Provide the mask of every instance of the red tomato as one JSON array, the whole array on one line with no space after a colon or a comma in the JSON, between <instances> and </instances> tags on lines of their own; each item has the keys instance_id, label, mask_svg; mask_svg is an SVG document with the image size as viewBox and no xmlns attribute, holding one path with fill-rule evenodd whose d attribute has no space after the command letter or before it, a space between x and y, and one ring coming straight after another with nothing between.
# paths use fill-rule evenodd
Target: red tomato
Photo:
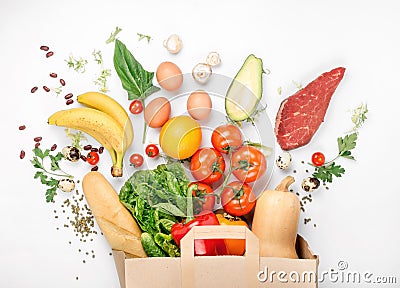
<instances>
[{"instance_id":1,"label":"red tomato","mask_svg":"<svg viewBox=\"0 0 400 288\"><path fill-rule=\"evenodd\" d=\"M325 157L323 153L319 152L315 152L312 156L311 159L312 157L312 162L314 166L322 166L325 162Z\"/></svg>"},{"instance_id":2,"label":"red tomato","mask_svg":"<svg viewBox=\"0 0 400 288\"><path fill-rule=\"evenodd\" d=\"M145 150L146 155L151 158L153 158L159 155L159 148L154 144L151 144L147 145L147 146Z\"/></svg>"},{"instance_id":3,"label":"red tomato","mask_svg":"<svg viewBox=\"0 0 400 288\"><path fill-rule=\"evenodd\" d=\"M220 152L213 148L201 148L192 156L190 164L191 173L196 180L209 184L216 182L222 178L225 168L225 161L223 157Z\"/></svg>"},{"instance_id":4,"label":"red tomato","mask_svg":"<svg viewBox=\"0 0 400 288\"><path fill-rule=\"evenodd\" d=\"M143 104L141 100L140 100L137 99L132 101L129 107L130 112L133 114L140 114L143 110Z\"/></svg>"},{"instance_id":5,"label":"red tomato","mask_svg":"<svg viewBox=\"0 0 400 288\"><path fill-rule=\"evenodd\" d=\"M87 157L87 162L91 165L96 165L99 161L99 154L97 152L93 151L92 151L88 153L86 159Z\"/></svg>"},{"instance_id":6,"label":"red tomato","mask_svg":"<svg viewBox=\"0 0 400 288\"><path fill-rule=\"evenodd\" d=\"M224 189L221 194L221 202L223 207L226 212L234 216L242 216L248 214L254 207L256 203L256 197L251 188L248 184L237 181L233 181L227 185Z\"/></svg>"},{"instance_id":7,"label":"red tomato","mask_svg":"<svg viewBox=\"0 0 400 288\"><path fill-rule=\"evenodd\" d=\"M136 168L137 168L143 165L144 159L142 155L135 153L130 156L130 161L131 165L135 167Z\"/></svg>"},{"instance_id":8,"label":"red tomato","mask_svg":"<svg viewBox=\"0 0 400 288\"><path fill-rule=\"evenodd\" d=\"M264 155L261 151L256 148L252 146L245 145L238 149L232 156L232 172L235 177L240 181L248 183L253 182L260 178L264 174L266 170L266 159Z\"/></svg>"},{"instance_id":9,"label":"red tomato","mask_svg":"<svg viewBox=\"0 0 400 288\"><path fill-rule=\"evenodd\" d=\"M227 124L217 127L213 132L211 138L212 146L220 152L226 154L231 151L238 149L243 143L243 137L241 132L239 128L232 124Z\"/></svg>"},{"instance_id":10,"label":"red tomato","mask_svg":"<svg viewBox=\"0 0 400 288\"><path fill-rule=\"evenodd\" d=\"M213 189L208 185L204 183L198 182L193 182L189 185L189 189L194 189L192 190L193 200L193 205L194 215L196 215L203 211L213 211L215 204L216 201L216 197L213 193Z\"/></svg>"}]
</instances>

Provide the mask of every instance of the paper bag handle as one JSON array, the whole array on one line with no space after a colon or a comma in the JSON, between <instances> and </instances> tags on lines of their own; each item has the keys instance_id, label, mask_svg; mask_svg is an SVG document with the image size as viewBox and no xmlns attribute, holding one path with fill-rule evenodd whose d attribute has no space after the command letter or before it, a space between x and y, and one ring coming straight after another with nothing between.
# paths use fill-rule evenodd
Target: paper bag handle
<instances>
[{"instance_id":1,"label":"paper bag handle","mask_svg":"<svg viewBox=\"0 0 400 288\"><path fill-rule=\"evenodd\" d=\"M230 256L233 257L244 257L246 272L246 287L258 287L257 274L259 271L259 240L246 226L216 225L214 226L195 226L181 239L181 283L183 288L191 288L195 286L194 279L195 272L194 261L194 239L246 239L246 251L244 256Z\"/></svg>"}]
</instances>

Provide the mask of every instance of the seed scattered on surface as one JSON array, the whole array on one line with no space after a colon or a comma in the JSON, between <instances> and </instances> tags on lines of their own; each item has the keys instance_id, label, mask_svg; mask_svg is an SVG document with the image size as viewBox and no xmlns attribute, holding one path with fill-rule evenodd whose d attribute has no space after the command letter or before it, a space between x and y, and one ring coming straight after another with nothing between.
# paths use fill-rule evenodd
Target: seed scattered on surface
<instances>
[{"instance_id":1,"label":"seed scattered on surface","mask_svg":"<svg viewBox=\"0 0 400 288\"><path fill-rule=\"evenodd\" d=\"M66 83L64 79L61 79L59 80L61 85L64 86L65 86Z\"/></svg>"},{"instance_id":2,"label":"seed scattered on surface","mask_svg":"<svg viewBox=\"0 0 400 288\"><path fill-rule=\"evenodd\" d=\"M82 159L85 163L87 160L86 156L82 155L80 157L81 161Z\"/></svg>"},{"instance_id":3,"label":"seed scattered on surface","mask_svg":"<svg viewBox=\"0 0 400 288\"><path fill-rule=\"evenodd\" d=\"M66 101L66 105L70 105L73 104L74 101L71 99L69 99Z\"/></svg>"},{"instance_id":4,"label":"seed scattered on surface","mask_svg":"<svg viewBox=\"0 0 400 288\"><path fill-rule=\"evenodd\" d=\"M93 167L92 166L91 171L98 171L98 166L97 165Z\"/></svg>"},{"instance_id":5,"label":"seed scattered on surface","mask_svg":"<svg viewBox=\"0 0 400 288\"><path fill-rule=\"evenodd\" d=\"M43 88L46 92L50 92L50 88L46 87L48 86L43 86Z\"/></svg>"},{"instance_id":6,"label":"seed scattered on surface","mask_svg":"<svg viewBox=\"0 0 400 288\"><path fill-rule=\"evenodd\" d=\"M21 125L20 127L19 125L19 130L25 130L26 128L26 126L25 125Z\"/></svg>"},{"instance_id":7,"label":"seed scattered on surface","mask_svg":"<svg viewBox=\"0 0 400 288\"><path fill-rule=\"evenodd\" d=\"M101 155L103 153L104 149L105 148L101 146L100 148L99 146L99 151L98 151Z\"/></svg>"},{"instance_id":8,"label":"seed scattered on surface","mask_svg":"<svg viewBox=\"0 0 400 288\"><path fill-rule=\"evenodd\" d=\"M90 150L93 152L98 152L98 148L92 147Z\"/></svg>"},{"instance_id":9,"label":"seed scattered on surface","mask_svg":"<svg viewBox=\"0 0 400 288\"><path fill-rule=\"evenodd\" d=\"M57 147L57 144L53 144L50 149L51 151L55 151Z\"/></svg>"},{"instance_id":10,"label":"seed scattered on surface","mask_svg":"<svg viewBox=\"0 0 400 288\"><path fill-rule=\"evenodd\" d=\"M40 142L36 142L38 143L35 143L35 148L38 148L40 146Z\"/></svg>"},{"instance_id":11,"label":"seed scattered on surface","mask_svg":"<svg viewBox=\"0 0 400 288\"><path fill-rule=\"evenodd\" d=\"M42 137L40 136L36 137L34 139L35 142L40 142L42 139Z\"/></svg>"},{"instance_id":12,"label":"seed scattered on surface","mask_svg":"<svg viewBox=\"0 0 400 288\"><path fill-rule=\"evenodd\" d=\"M50 73L49 76L53 78L57 78L57 74L55 73Z\"/></svg>"},{"instance_id":13,"label":"seed scattered on surface","mask_svg":"<svg viewBox=\"0 0 400 288\"><path fill-rule=\"evenodd\" d=\"M48 58L54 55L54 52L50 51L46 53L46 58Z\"/></svg>"},{"instance_id":14,"label":"seed scattered on surface","mask_svg":"<svg viewBox=\"0 0 400 288\"><path fill-rule=\"evenodd\" d=\"M36 86L31 89L31 93L35 93L38 89L38 87Z\"/></svg>"},{"instance_id":15,"label":"seed scattered on surface","mask_svg":"<svg viewBox=\"0 0 400 288\"><path fill-rule=\"evenodd\" d=\"M69 99L73 97L73 94L71 93L69 93L64 96L65 99Z\"/></svg>"},{"instance_id":16,"label":"seed scattered on surface","mask_svg":"<svg viewBox=\"0 0 400 288\"><path fill-rule=\"evenodd\" d=\"M49 49L49 47L44 45L42 45L41 47L40 45L40 50L44 51L48 51Z\"/></svg>"},{"instance_id":17,"label":"seed scattered on surface","mask_svg":"<svg viewBox=\"0 0 400 288\"><path fill-rule=\"evenodd\" d=\"M82 148L85 150L91 150L92 149L92 145L88 144L89 145L86 145Z\"/></svg>"},{"instance_id":18,"label":"seed scattered on surface","mask_svg":"<svg viewBox=\"0 0 400 288\"><path fill-rule=\"evenodd\" d=\"M21 150L20 153L20 159L24 159L25 155L25 151L23 150Z\"/></svg>"}]
</instances>

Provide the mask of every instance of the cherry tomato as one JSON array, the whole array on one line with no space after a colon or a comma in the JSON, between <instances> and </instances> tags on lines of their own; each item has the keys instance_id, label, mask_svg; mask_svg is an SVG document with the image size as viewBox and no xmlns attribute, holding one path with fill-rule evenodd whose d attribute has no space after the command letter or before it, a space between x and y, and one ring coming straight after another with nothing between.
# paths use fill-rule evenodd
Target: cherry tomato
<instances>
[{"instance_id":1,"label":"cherry tomato","mask_svg":"<svg viewBox=\"0 0 400 288\"><path fill-rule=\"evenodd\" d=\"M239 128L232 124L225 124L215 128L212 134L211 139L212 144L215 149L222 153L227 154L231 151L238 149L243 143L243 137L241 132Z\"/></svg>"},{"instance_id":2,"label":"cherry tomato","mask_svg":"<svg viewBox=\"0 0 400 288\"><path fill-rule=\"evenodd\" d=\"M130 160L131 165L135 167L136 168L137 168L143 165L144 161L144 159L142 155L135 153L131 155L129 160Z\"/></svg>"},{"instance_id":3,"label":"cherry tomato","mask_svg":"<svg viewBox=\"0 0 400 288\"><path fill-rule=\"evenodd\" d=\"M132 101L129 107L130 112L133 114L140 114L143 110L143 104L141 100L140 100L137 99Z\"/></svg>"},{"instance_id":4,"label":"cherry tomato","mask_svg":"<svg viewBox=\"0 0 400 288\"><path fill-rule=\"evenodd\" d=\"M190 164L191 173L196 180L209 184L216 182L222 178L225 167L225 161L223 157L220 152L213 148L201 148L192 156Z\"/></svg>"},{"instance_id":5,"label":"cherry tomato","mask_svg":"<svg viewBox=\"0 0 400 288\"><path fill-rule=\"evenodd\" d=\"M244 239L224 239L228 252L229 255L236 255L241 256L245 253L246 243ZM241 217L233 216L231 215L226 212L222 214L218 213L216 215L220 224L221 225L225 225L244 226L248 227L247 223L240 218Z\"/></svg>"},{"instance_id":6,"label":"cherry tomato","mask_svg":"<svg viewBox=\"0 0 400 288\"><path fill-rule=\"evenodd\" d=\"M90 165L96 165L99 161L99 154L97 152L93 151L92 151L88 153L86 157L87 161Z\"/></svg>"},{"instance_id":7,"label":"cherry tomato","mask_svg":"<svg viewBox=\"0 0 400 288\"><path fill-rule=\"evenodd\" d=\"M207 184L199 182L192 182L189 186L188 185L189 189L194 189L192 190L193 200L193 205L194 215L196 215L203 211L213 211L214 209L215 204L216 200L216 196L213 193L213 189Z\"/></svg>"},{"instance_id":8,"label":"cherry tomato","mask_svg":"<svg viewBox=\"0 0 400 288\"><path fill-rule=\"evenodd\" d=\"M145 150L146 155L151 158L157 157L159 154L159 148L154 144L151 144L147 145L147 146Z\"/></svg>"},{"instance_id":9,"label":"cherry tomato","mask_svg":"<svg viewBox=\"0 0 400 288\"><path fill-rule=\"evenodd\" d=\"M232 174L240 181L248 183L253 182L260 178L265 172L267 163L264 155L261 151L256 148L252 146L245 145L238 149L232 156L232 165L233 169Z\"/></svg>"},{"instance_id":10,"label":"cherry tomato","mask_svg":"<svg viewBox=\"0 0 400 288\"><path fill-rule=\"evenodd\" d=\"M323 153L319 152L315 152L312 156L311 159L312 157L312 162L314 166L322 166L325 162L325 157Z\"/></svg>"},{"instance_id":11,"label":"cherry tomato","mask_svg":"<svg viewBox=\"0 0 400 288\"><path fill-rule=\"evenodd\" d=\"M256 203L256 197L251 188L248 184L237 181L233 181L226 186L223 190L221 194L221 202L223 207L226 212L234 216L242 216L248 214L254 207Z\"/></svg>"}]
</instances>

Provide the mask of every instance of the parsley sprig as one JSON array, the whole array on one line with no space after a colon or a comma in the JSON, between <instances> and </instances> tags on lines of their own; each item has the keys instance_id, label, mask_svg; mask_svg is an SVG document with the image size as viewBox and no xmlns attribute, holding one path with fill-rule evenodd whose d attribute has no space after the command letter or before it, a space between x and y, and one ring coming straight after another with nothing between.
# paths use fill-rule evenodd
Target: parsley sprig
<instances>
[{"instance_id":1,"label":"parsley sprig","mask_svg":"<svg viewBox=\"0 0 400 288\"><path fill-rule=\"evenodd\" d=\"M353 160L355 159L351 152L356 146L356 143L358 136L356 132L342 137L337 138L338 150L338 154L333 160L326 162L322 166L316 167L316 171L315 171L312 176L322 181L331 183L333 179L333 176L340 177L345 173L345 169L342 166L335 163L336 160L341 157Z\"/></svg>"},{"instance_id":2,"label":"parsley sprig","mask_svg":"<svg viewBox=\"0 0 400 288\"><path fill-rule=\"evenodd\" d=\"M52 202L56 193L58 186L59 180L52 176L59 177L69 178L71 179L75 177L63 171L60 167L59 163L64 157L62 153L60 152L52 156L50 149L43 150L39 148L33 148L34 155L35 155L31 161L34 167L38 169L34 176L34 179L40 179L41 183L49 187L46 191L46 202ZM50 170L46 169L44 162L48 157L50 161Z\"/></svg>"},{"instance_id":3,"label":"parsley sprig","mask_svg":"<svg viewBox=\"0 0 400 288\"><path fill-rule=\"evenodd\" d=\"M354 125L355 125L349 134L342 137L337 138L338 152L336 157L330 161L326 162L321 166L317 167L312 164L309 164L315 167L315 171L312 176L322 181L331 183L333 180L333 176L337 177L341 177L345 173L345 169L340 165L334 162L340 158L344 158L352 160L355 160L355 158L352 154L352 150L355 149L358 137L358 130L363 124L367 118L366 114L368 113L367 105L362 104L353 110L353 114L351 119Z\"/></svg>"}]
</instances>

